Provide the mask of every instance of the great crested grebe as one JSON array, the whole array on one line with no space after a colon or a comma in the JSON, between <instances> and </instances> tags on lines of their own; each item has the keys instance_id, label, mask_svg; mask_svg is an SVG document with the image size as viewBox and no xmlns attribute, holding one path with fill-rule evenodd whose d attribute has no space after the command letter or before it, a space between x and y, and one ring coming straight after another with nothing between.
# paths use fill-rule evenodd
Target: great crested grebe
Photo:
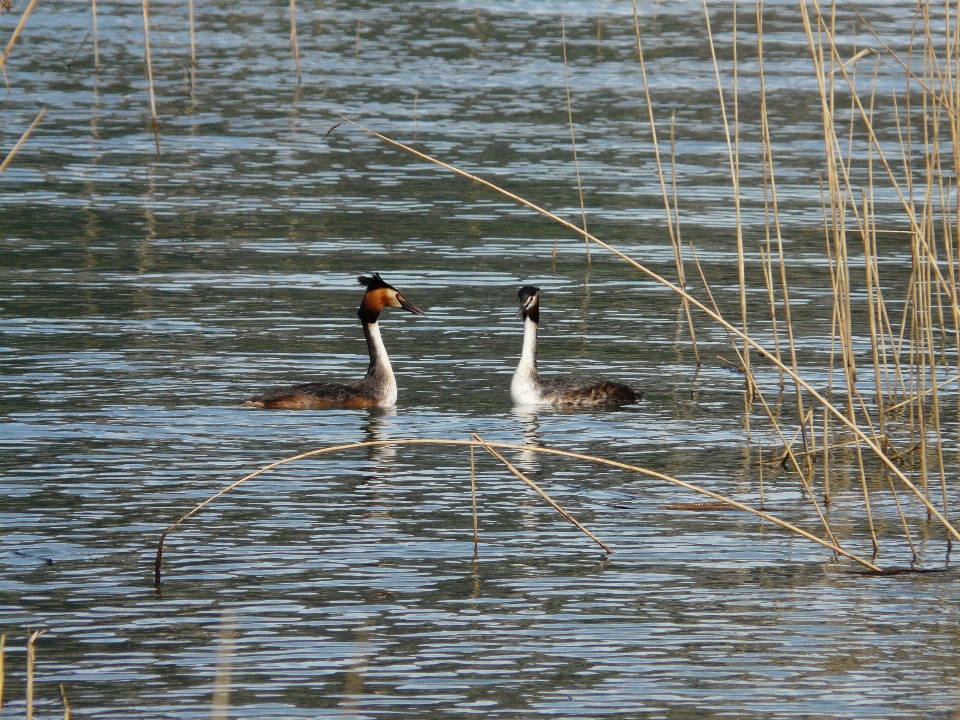
<instances>
[{"instance_id":1,"label":"great crested grebe","mask_svg":"<svg viewBox=\"0 0 960 720\"><path fill-rule=\"evenodd\" d=\"M397 385L390 361L380 335L378 320L381 310L386 307L400 307L416 315L424 315L423 311L406 301L401 293L382 279L379 274L375 273L370 276L360 276L357 281L367 288L357 314L361 321L369 352L370 362L366 376L360 382L351 384L329 383L307 383L270 391L262 395L245 400L241 405L279 409L307 409L385 407L394 406L397 398Z\"/></svg>"},{"instance_id":2,"label":"great crested grebe","mask_svg":"<svg viewBox=\"0 0 960 720\"><path fill-rule=\"evenodd\" d=\"M521 358L511 383L511 396L514 402L520 405L532 405L562 407L584 407L615 406L638 403L644 394L618 382L568 378L540 378L536 363L539 314L539 288L527 285L518 291L519 309L516 317L524 319L524 337Z\"/></svg>"}]
</instances>

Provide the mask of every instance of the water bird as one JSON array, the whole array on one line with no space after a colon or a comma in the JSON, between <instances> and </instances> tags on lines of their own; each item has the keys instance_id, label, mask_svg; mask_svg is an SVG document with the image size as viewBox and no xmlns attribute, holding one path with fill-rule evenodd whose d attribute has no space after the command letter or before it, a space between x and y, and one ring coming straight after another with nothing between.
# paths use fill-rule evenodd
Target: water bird
<instances>
[{"instance_id":1,"label":"water bird","mask_svg":"<svg viewBox=\"0 0 960 720\"><path fill-rule=\"evenodd\" d=\"M588 407L617 406L637 403L643 398L643 393L619 382L573 378L543 378L539 375L536 363L540 292L538 287L528 285L520 288L518 294L519 308L516 317L524 319L524 337L521 358L512 379L511 396L514 402L520 405L533 405L559 407Z\"/></svg>"},{"instance_id":2,"label":"water bird","mask_svg":"<svg viewBox=\"0 0 960 720\"><path fill-rule=\"evenodd\" d=\"M241 405L278 409L309 409L387 407L395 405L397 397L397 386L392 367L380 334L378 319L380 312L386 307L402 308L416 315L423 316L424 312L407 301L398 290L384 281L378 273L358 276L358 282L367 287L357 313L362 325L368 348L370 361L366 376L357 383L307 383L273 390L261 395L244 400Z\"/></svg>"}]
</instances>

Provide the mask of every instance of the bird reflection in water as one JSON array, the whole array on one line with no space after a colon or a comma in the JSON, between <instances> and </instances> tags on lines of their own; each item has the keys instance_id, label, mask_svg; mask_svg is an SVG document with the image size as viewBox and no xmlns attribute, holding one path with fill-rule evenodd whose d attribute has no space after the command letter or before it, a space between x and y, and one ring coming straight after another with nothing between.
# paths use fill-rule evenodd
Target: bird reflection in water
<instances>
[{"instance_id":1,"label":"bird reflection in water","mask_svg":"<svg viewBox=\"0 0 960 720\"><path fill-rule=\"evenodd\" d=\"M363 427L365 442L386 440L390 438L390 430L395 424L396 410L393 406L386 408L372 408L366 411L368 416ZM376 445L368 448L368 458L375 463L390 465L396 459L397 447L393 445Z\"/></svg>"},{"instance_id":2,"label":"bird reflection in water","mask_svg":"<svg viewBox=\"0 0 960 720\"><path fill-rule=\"evenodd\" d=\"M541 437L538 421L538 414L526 406L514 406L512 415L520 423L523 433L523 444L536 447L542 447ZM529 450L516 451L514 464L520 470L528 474L541 472L540 453Z\"/></svg>"}]
</instances>

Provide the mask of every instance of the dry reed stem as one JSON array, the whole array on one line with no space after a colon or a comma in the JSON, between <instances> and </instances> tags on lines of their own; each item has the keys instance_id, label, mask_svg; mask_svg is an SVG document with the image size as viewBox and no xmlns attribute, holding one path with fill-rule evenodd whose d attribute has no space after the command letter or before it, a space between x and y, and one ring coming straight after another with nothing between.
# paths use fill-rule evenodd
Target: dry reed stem
<instances>
[{"instance_id":1,"label":"dry reed stem","mask_svg":"<svg viewBox=\"0 0 960 720\"><path fill-rule=\"evenodd\" d=\"M166 41L157 23L155 22L151 22L151 29L156 35L166 50L171 60L178 70L184 70L187 79L189 82L189 70L184 67L171 47Z\"/></svg>"},{"instance_id":2,"label":"dry reed stem","mask_svg":"<svg viewBox=\"0 0 960 720\"><path fill-rule=\"evenodd\" d=\"M6 635L0 635L0 714L2 714L3 694L4 689L5 673L4 661L5 657L5 653Z\"/></svg>"},{"instance_id":3,"label":"dry reed stem","mask_svg":"<svg viewBox=\"0 0 960 720\"><path fill-rule=\"evenodd\" d=\"M930 159L931 140L928 134L928 123L924 122L924 147L927 153L925 199L922 219L918 221L913 206L913 176L910 160L911 129L909 107L907 114L908 127L906 144L901 138L901 148L905 168L909 198L904 196L882 152L872 126L872 112L869 117L865 112L845 67L840 67L852 93L852 99L859 110L870 135L871 143L875 146L912 225L915 250L914 257L920 276L915 273L911 279L914 318L911 348L911 367L917 367L918 398L920 402L917 415L921 446L921 475L924 486L924 496L927 492L926 446L927 442L926 414L923 399L928 358L935 386L935 347L932 336L932 315L931 282L928 276L932 269L938 280L938 307L940 311L942 333L942 306L940 302L940 290L950 298L955 327L960 328L960 309L957 304L957 292L951 267L949 284L943 277L938 265L934 248L926 239L932 228L932 203L933 175ZM944 514L947 518L945 470L943 466L939 427L939 407L937 395L934 391L934 418L941 482L944 492ZM817 3L813 0L814 7L817 11L818 31L822 29L830 42L832 59L839 56L831 31L826 28ZM812 41L805 1L801 7L808 39ZM924 118L927 119L926 102L928 96L924 94ZM918 366L914 361L914 348L917 348ZM849 192L849 179L845 178ZM908 67L908 76L913 76Z\"/></svg>"},{"instance_id":4,"label":"dry reed stem","mask_svg":"<svg viewBox=\"0 0 960 720\"><path fill-rule=\"evenodd\" d=\"M738 277L740 289L740 302L742 330L743 337L747 336L747 321L745 267L740 199L739 174L739 158L733 147L721 82L706 0L703 1L708 41L719 95L720 107L723 121L733 188L736 223L736 233L738 264ZM750 363L749 344L745 342L743 352L744 367L747 375L750 375ZM737 95L735 82L734 93L735 120L737 117ZM747 400L752 397L749 385L747 391ZM736 66L736 60L734 56L734 69ZM737 135L738 128L734 128Z\"/></svg>"},{"instance_id":5,"label":"dry reed stem","mask_svg":"<svg viewBox=\"0 0 960 720\"><path fill-rule=\"evenodd\" d=\"M787 332L791 366L795 375L799 374L795 343L792 326L792 318L780 221L776 181L776 176L774 170L765 92L765 77L763 69L762 30L762 0L758 0L757 7L758 57L761 98L761 121L762 149L766 148L764 168L765 182L769 179L770 201L773 214L778 255L785 324ZM798 414L801 420L804 416L804 404L800 385L794 382ZM776 358L778 363L783 363L777 346ZM769 252L769 224L765 224L768 240L768 254ZM804 432L804 446L809 450L806 434ZM783 380L780 372L781 386Z\"/></svg>"},{"instance_id":6,"label":"dry reed stem","mask_svg":"<svg viewBox=\"0 0 960 720\"><path fill-rule=\"evenodd\" d=\"M679 216L676 203L676 173L673 149L673 119L671 119L671 157L672 177L674 185L674 205L676 228L671 211L670 202L664 177L658 142L652 102L646 72L640 32L636 0L633 0L633 15L635 36L650 126L655 162L664 205L671 244L673 248L678 277L678 282L681 287L686 287L683 265L681 241L679 235ZM697 364L699 367L700 363L689 305L687 298L682 298Z\"/></svg>"},{"instance_id":7,"label":"dry reed stem","mask_svg":"<svg viewBox=\"0 0 960 720\"><path fill-rule=\"evenodd\" d=\"M532 489L551 505L558 513L599 545L609 554L614 553L611 549L551 498L548 494L505 459L502 455L489 445L477 434L473 432L472 437L480 443L483 448L502 463L514 475Z\"/></svg>"},{"instance_id":8,"label":"dry reed stem","mask_svg":"<svg viewBox=\"0 0 960 720\"><path fill-rule=\"evenodd\" d=\"M92 0L92 26L95 67L95 74L98 75L99 71L99 49L98 34L97 11L97 0ZM192 0L190 0L192 8Z\"/></svg>"},{"instance_id":9,"label":"dry reed stem","mask_svg":"<svg viewBox=\"0 0 960 720\"><path fill-rule=\"evenodd\" d=\"M23 28L37 1L38 0L30 0L11 36L2 55L0 55L0 70L4 67L6 60L10 53Z\"/></svg>"},{"instance_id":10,"label":"dry reed stem","mask_svg":"<svg viewBox=\"0 0 960 720\"><path fill-rule=\"evenodd\" d=\"M830 542L801 529L790 523L722 495L668 475L634 465L595 456L544 447L496 442L481 443L473 440L437 439L407 439L379 440L358 442L317 449L285 458L266 465L224 488L196 506L165 530L160 538L155 559L155 587L160 588L161 569L164 541L168 535L185 521L218 498L242 484L276 467L304 459L332 453L370 447L431 445L438 446L457 446L461 447L481 445L504 450L528 451L590 462L638 473L696 492L767 520L854 561L875 572L882 572L876 565Z\"/></svg>"},{"instance_id":11,"label":"dry reed stem","mask_svg":"<svg viewBox=\"0 0 960 720\"><path fill-rule=\"evenodd\" d=\"M792 447L805 428L805 423L808 422L813 413L813 409L810 409L806 417L801 422L788 444L784 439L785 450L784 454L775 461L778 464L784 465L789 457L792 453ZM804 451L803 455L808 455L808 451Z\"/></svg>"},{"instance_id":12,"label":"dry reed stem","mask_svg":"<svg viewBox=\"0 0 960 720\"><path fill-rule=\"evenodd\" d=\"M770 308L771 329L774 342L774 354L778 359L782 359L780 348L779 335L776 311L776 301L773 284L772 255L771 241L769 231L769 225L765 222L767 248L760 246L758 250L760 255L762 271ZM784 377L782 372L778 370L780 387L784 387ZM766 184L766 168L764 168L764 180Z\"/></svg>"},{"instance_id":13,"label":"dry reed stem","mask_svg":"<svg viewBox=\"0 0 960 720\"><path fill-rule=\"evenodd\" d=\"M686 297L691 304L745 343L759 352L772 363L782 369L818 402L867 445L870 449L918 499L955 539L960 540L960 534L905 475L861 429L825 398L809 383L775 357L760 344L736 328L717 313L711 310L684 289L678 286L599 239L547 210L484 179L455 167L372 130L341 115L342 120L389 144L404 150L415 156L449 170L460 176L478 183L548 218L574 232L582 235L638 270L646 276L682 297Z\"/></svg>"},{"instance_id":14,"label":"dry reed stem","mask_svg":"<svg viewBox=\"0 0 960 720\"><path fill-rule=\"evenodd\" d=\"M290 0L290 47L295 61L297 73L298 85L300 85L302 81L301 67L298 43L296 20L296 0Z\"/></svg>"},{"instance_id":15,"label":"dry reed stem","mask_svg":"<svg viewBox=\"0 0 960 720\"><path fill-rule=\"evenodd\" d=\"M33 132L45 115L46 108L43 108L35 119L23 134L0 165L0 173L2 173L9 165L20 149Z\"/></svg>"},{"instance_id":16,"label":"dry reed stem","mask_svg":"<svg viewBox=\"0 0 960 720\"><path fill-rule=\"evenodd\" d=\"M149 97L155 140L157 157L159 158L161 154L159 135L159 129L156 108L152 64L149 39L149 0L142 0L142 8L144 32L144 48L148 79Z\"/></svg>"},{"instance_id":17,"label":"dry reed stem","mask_svg":"<svg viewBox=\"0 0 960 720\"><path fill-rule=\"evenodd\" d=\"M892 413L911 403L918 401L918 395L912 395L907 399L895 405L892 405L886 408L886 413ZM941 389L948 385L956 382L960 379L960 375L956 375L934 386L937 390ZM929 394L934 391L934 387L925 390L923 394Z\"/></svg>"},{"instance_id":18,"label":"dry reed stem","mask_svg":"<svg viewBox=\"0 0 960 720\"><path fill-rule=\"evenodd\" d=\"M680 287L687 288L683 260L677 185L677 175L674 128L675 124L675 112L671 116L670 136L671 150L671 176L673 207L673 222L675 226L675 240L674 251L678 272L678 279ZM688 300L682 298L695 361L698 369L701 365L694 326Z\"/></svg>"},{"instance_id":19,"label":"dry reed stem","mask_svg":"<svg viewBox=\"0 0 960 720\"><path fill-rule=\"evenodd\" d=\"M785 447L785 451L800 479L804 489L811 502L824 529L833 544L839 547L839 543L819 505L816 500L810 481L813 473L812 468L808 463L811 478L804 474L791 448L792 443L788 444L764 396L759 390L751 374L750 384L754 389L754 397L760 401L770 421Z\"/></svg>"},{"instance_id":20,"label":"dry reed stem","mask_svg":"<svg viewBox=\"0 0 960 720\"><path fill-rule=\"evenodd\" d=\"M760 509L763 510L764 500L763 475L763 466L762 443L759 436L757 440L758 452L759 480L759 489Z\"/></svg>"},{"instance_id":21,"label":"dry reed stem","mask_svg":"<svg viewBox=\"0 0 960 720\"><path fill-rule=\"evenodd\" d=\"M587 232L587 225L580 172L579 168L572 114L572 105L569 80L568 63L566 49L564 4L562 0L561 9L562 53L564 68L564 73L568 119L575 170L581 212L583 231ZM589 242L584 238L588 268L592 267ZM553 253L556 254L556 242Z\"/></svg>"},{"instance_id":22,"label":"dry reed stem","mask_svg":"<svg viewBox=\"0 0 960 720\"><path fill-rule=\"evenodd\" d=\"M911 225L912 230L919 241L925 254L933 259L933 252L927 241L914 212L912 199L904 194L882 149L878 138L848 74L842 64L840 68L850 89L853 98L869 136L887 172L891 185L898 196ZM937 276L938 282L950 300L955 322L960 323L960 306L956 295L936 264L934 259L933 268ZM832 33L827 29L820 13L817 0L810 0L817 11L818 30L827 35L833 57L839 58L839 52L835 44ZM815 63L817 62L814 50L812 31L806 5L807 0L801 0L801 13ZM848 192L851 194L849 178L845 172L844 177ZM854 212L859 222L859 215L854 204ZM912 193L912 185L908 182L910 192ZM912 175L908 173L907 177L909 182ZM862 223L858 223L862 233Z\"/></svg>"},{"instance_id":23,"label":"dry reed stem","mask_svg":"<svg viewBox=\"0 0 960 720\"><path fill-rule=\"evenodd\" d=\"M854 4L848 5L858 17L867 29L881 45L886 52L907 72L908 78L912 79L918 83L926 94L939 99L943 101L945 95L936 93L924 83L923 79L915 75L910 66L902 61L895 51L894 51L884 42L860 12ZM958 114L956 109L960 102L960 98L952 105L948 102L943 102L943 106L952 117L956 118ZM816 0L814 0L814 4L816 7ZM842 65L839 70L844 69ZM801 0L801 4L805 1ZM819 7L817 9L819 15Z\"/></svg>"},{"instance_id":24,"label":"dry reed stem","mask_svg":"<svg viewBox=\"0 0 960 720\"><path fill-rule=\"evenodd\" d=\"M189 27L190 45L191 61L189 77L191 90L195 89L196 52L195 31L194 4L194 0L188 0Z\"/></svg>"},{"instance_id":25,"label":"dry reed stem","mask_svg":"<svg viewBox=\"0 0 960 720\"><path fill-rule=\"evenodd\" d=\"M65 690L64 684L62 682L60 685L61 694L64 705L64 720L70 720L71 714L71 710L67 696Z\"/></svg>"},{"instance_id":26,"label":"dry reed stem","mask_svg":"<svg viewBox=\"0 0 960 720\"><path fill-rule=\"evenodd\" d=\"M90 38L90 33L87 33L84 37L74 53L71 57L70 61L67 63L67 67L70 68L85 45L86 41Z\"/></svg>"},{"instance_id":27,"label":"dry reed stem","mask_svg":"<svg viewBox=\"0 0 960 720\"><path fill-rule=\"evenodd\" d=\"M35 645L35 641L46 632L46 629L33 632L27 642L27 678L25 695L26 711L25 715L27 720L32 720L33 714L34 682L34 669L36 656Z\"/></svg>"}]
</instances>

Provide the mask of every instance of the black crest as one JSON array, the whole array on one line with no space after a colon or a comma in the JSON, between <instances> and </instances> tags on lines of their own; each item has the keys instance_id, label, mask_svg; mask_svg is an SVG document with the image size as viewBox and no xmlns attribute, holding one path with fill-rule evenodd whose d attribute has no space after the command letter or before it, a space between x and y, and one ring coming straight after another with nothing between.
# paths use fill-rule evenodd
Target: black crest
<instances>
[{"instance_id":1,"label":"black crest","mask_svg":"<svg viewBox=\"0 0 960 720\"><path fill-rule=\"evenodd\" d=\"M358 283L365 286L368 291L384 288L395 290L397 289L395 288L384 281L378 273L373 273L370 275L362 275L358 277Z\"/></svg>"},{"instance_id":2,"label":"black crest","mask_svg":"<svg viewBox=\"0 0 960 720\"><path fill-rule=\"evenodd\" d=\"M527 300L540 292L540 288L532 285L528 285L520 288L518 295L518 299L521 303L525 303Z\"/></svg>"}]
</instances>

